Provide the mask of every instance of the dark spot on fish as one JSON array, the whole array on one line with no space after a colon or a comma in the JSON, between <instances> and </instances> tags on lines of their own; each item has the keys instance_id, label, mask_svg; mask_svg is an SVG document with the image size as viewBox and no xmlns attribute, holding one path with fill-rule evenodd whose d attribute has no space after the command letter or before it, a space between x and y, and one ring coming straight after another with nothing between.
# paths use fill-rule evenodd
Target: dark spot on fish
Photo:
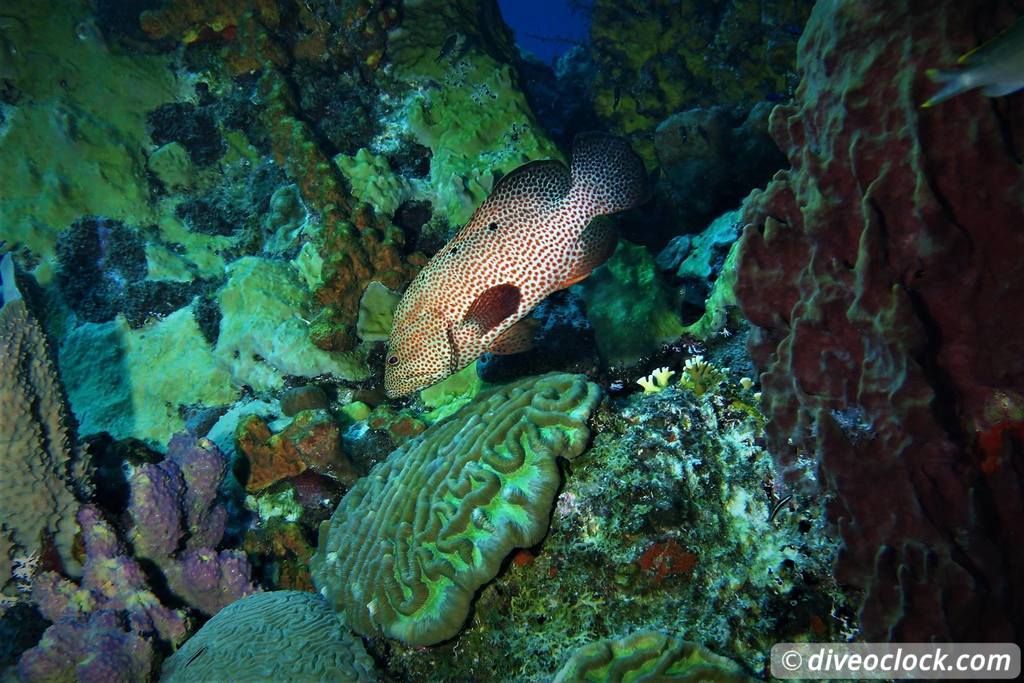
<instances>
[{"instance_id":1,"label":"dark spot on fish","mask_svg":"<svg viewBox=\"0 0 1024 683\"><path fill-rule=\"evenodd\" d=\"M194 654L188 659L184 666L186 668L198 658L202 655L208 650L207 646L203 646Z\"/></svg>"},{"instance_id":2,"label":"dark spot on fish","mask_svg":"<svg viewBox=\"0 0 1024 683\"><path fill-rule=\"evenodd\" d=\"M397 364L399 360L397 356L393 355L392 355L388 357L387 361L388 365L389 365L393 366Z\"/></svg>"},{"instance_id":3,"label":"dark spot on fish","mask_svg":"<svg viewBox=\"0 0 1024 683\"><path fill-rule=\"evenodd\" d=\"M496 222L491 222L488 226L488 230L494 231L498 230L498 226Z\"/></svg>"},{"instance_id":4,"label":"dark spot on fish","mask_svg":"<svg viewBox=\"0 0 1024 683\"><path fill-rule=\"evenodd\" d=\"M456 246L457 247L452 247L449 252L449 255L452 256L456 255L458 251L458 247Z\"/></svg>"}]
</instances>

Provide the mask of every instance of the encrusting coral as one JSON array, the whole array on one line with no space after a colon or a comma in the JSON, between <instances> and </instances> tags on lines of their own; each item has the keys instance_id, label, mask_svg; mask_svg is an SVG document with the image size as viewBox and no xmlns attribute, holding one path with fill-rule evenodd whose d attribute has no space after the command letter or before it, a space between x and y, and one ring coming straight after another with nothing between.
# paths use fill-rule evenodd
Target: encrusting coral
<instances>
[{"instance_id":1,"label":"encrusting coral","mask_svg":"<svg viewBox=\"0 0 1024 683\"><path fill-rule=\"evenodd\" d=\"M374 663L356 637L352 636L344 622L318 594L295 591L270 591L244 598L223 609L208 622L174 654L163 663L160 680L164 683L223 680L293 681L300 683L368 682L377 680Z\"/></svg>"},{"instance_id":2,"label":"encrusting coral","mask_svg":"<svg viewBox=\"0 0 1024 683\"><path fill-rule=\"evenodd\" d=\"M576 650L555 677L553 683L580 683L606 681L628 681L697 682L718 681L726 683L742 683L755 680L744 674L742 668L733 661L715 654L698 644L671 637L656 631L641 631L619 639L607 639L588 644Z\"/></svg>"},{"instance_id":3,"label":"encrusting coral","mask_svg":"<svg viewBox=\"0 0 1024 683\"><path fill-rule=\"evenodd\" d=\"M80 567L72 552L73 540L77 530L75 515L78 505L76 489L85 483L86 461L78 452L69 429L69 419L64 406L63 393L42 327L31 314L16 285L14 264L11 254L5 254L0 262L3 302L0 313L0 433L0 517L15 546L24 554L39 554L51 542L66 570L77 574ZM9 577L0 575L0 584L5 584Z\"/></svg>"},{"instance_id":4,"label":"encrusting coral","mask_svg":"<svg viewBox=\"0 0 1024 683\"><path fill-rule=\"evenodd\" d=\"M540 541L547 529L551 505L561 479L555 458L577 456L586 446L590 434L586 421L601 395L598 388L581 376L553 374L524 380L481 394L472 404L395 451L349 491L330 520L321 526L319 548L311 563L314 583L338 610L345 613L354 630L365 635L386 635L414 646L437 643L456 634L466 619L475 590L494 577L507 554L515 547L528 547Z\"/></svg>"}]
</instances>

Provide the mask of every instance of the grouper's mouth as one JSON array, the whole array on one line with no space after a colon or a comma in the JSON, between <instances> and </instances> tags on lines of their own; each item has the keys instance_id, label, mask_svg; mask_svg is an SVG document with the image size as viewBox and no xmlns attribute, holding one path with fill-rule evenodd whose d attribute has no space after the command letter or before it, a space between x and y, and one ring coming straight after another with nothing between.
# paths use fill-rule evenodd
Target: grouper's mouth
<instances>
[{"instance_id":1,"label":"grouper's mouth","mask_svg":"<svg viewBox=\"0 0 1024 683\"><path fill-rule=\"evenodd\" d=\"M395 383L405 387L412 387L408 389L390 389L388 386L387 373L385 373L385 393L388 398L399 398L411 394L418 390L425 388L443 380L443 377L423 385L423 382L433 374L429 372L420 372L404 375L401 381Z\"/></svg>"}]
</instances>

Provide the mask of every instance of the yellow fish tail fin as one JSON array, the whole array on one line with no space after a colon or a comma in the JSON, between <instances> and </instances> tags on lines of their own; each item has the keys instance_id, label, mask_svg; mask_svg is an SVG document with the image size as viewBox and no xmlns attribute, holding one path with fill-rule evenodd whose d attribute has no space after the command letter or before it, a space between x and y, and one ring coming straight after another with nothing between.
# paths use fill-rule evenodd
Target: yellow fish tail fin
<instances>
[{"instance_id":1,"label":"yellow fish tail fin","mask_svg":"<svg viewBox=\"0 0 1024 683\"><path fill-rule=\"evenodd\" d=\"M971 82L965 70L947 69L929 69L924 73L933 81L940 83L945 83L944 87L922 104L922 108L929 108L961 93L976 87L981 84Z\"/></svg>"}]
</instances>

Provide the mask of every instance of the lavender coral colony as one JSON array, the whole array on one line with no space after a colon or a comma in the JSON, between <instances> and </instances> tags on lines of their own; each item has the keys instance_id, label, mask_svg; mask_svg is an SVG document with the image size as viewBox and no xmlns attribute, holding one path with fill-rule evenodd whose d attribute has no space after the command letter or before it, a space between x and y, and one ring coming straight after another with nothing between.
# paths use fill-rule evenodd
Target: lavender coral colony
<instances>
[{"instance_id":1,"label":"lavender coral colony","mask_svg":"<svg viewBox=\"0 0 1024 683\"><path fill-rule=\"evenodd\" d=\"M774 643L1021 642L1024 614L1024 476L1024 164L1024 17L1015 2L595 0L587 3L480 0L138 0L10 0L0 18L0 681L524 681L753 680L775 676Z\"/></svg>"}]
</instances>

